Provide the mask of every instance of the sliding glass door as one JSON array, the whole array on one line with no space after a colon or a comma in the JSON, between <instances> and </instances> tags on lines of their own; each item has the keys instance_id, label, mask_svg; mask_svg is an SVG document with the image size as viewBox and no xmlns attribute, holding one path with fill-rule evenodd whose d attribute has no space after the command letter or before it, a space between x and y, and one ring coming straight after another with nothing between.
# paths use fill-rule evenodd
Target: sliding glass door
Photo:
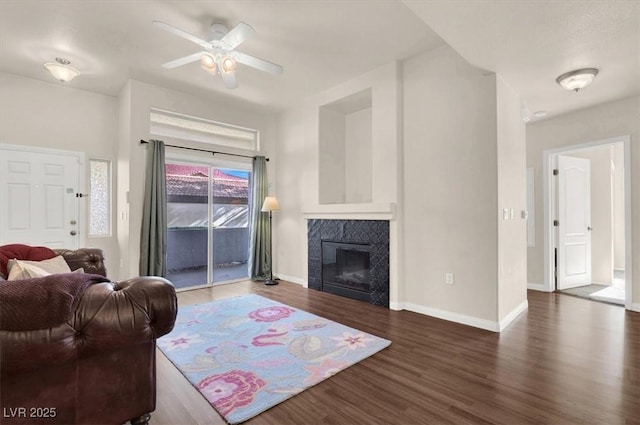
<instances>
[{"instance_id":1,"label":"sliding glass door","mask_svg":"<svg viewBox=\"0 0 640 425\"><path fill-rule=\"evenodd\" d=\"M167 277L179 289L209 286L248 278L249 208L249 190L250 172L246 164L226 163L222 166L168 160L166 165L168 230L167 237Z\"/></svg>"}]
</instances>

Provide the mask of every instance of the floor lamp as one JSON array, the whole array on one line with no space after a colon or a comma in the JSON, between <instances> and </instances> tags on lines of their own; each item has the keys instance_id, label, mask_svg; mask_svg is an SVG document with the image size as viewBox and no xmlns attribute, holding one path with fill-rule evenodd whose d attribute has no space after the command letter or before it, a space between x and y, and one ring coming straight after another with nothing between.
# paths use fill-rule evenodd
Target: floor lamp
<instances>
[{"instance_id":1,"label":"floor lamp","mask_svg":"<svg viewBox=\"0 0 640 425\"><path fill-rule=\"evenodd\" d=\"M272 212L280 209L278 201L275 197L271 197L267 196L264 201L261 211L269 213L269 240L270 244L269 257L269 277L266 277L264 283L266 285L277 285L278 281L273 279L272 260L272 249L273 245L272 238Z\"/></svg>"}]
</instances>

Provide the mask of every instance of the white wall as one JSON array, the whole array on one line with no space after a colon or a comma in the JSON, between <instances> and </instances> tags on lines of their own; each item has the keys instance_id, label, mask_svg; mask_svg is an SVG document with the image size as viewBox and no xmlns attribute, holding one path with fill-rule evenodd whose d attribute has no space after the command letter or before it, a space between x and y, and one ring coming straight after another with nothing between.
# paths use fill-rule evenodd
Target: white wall
<instances>
[{"instance_id":1,"label":"white wall","mask_svg":"<svg viewBox=\"0 0 640 425\"><path fill-rule=\"evenodd\" d=\"M274 231L277 235L278 243L274 248L274 273L282 278L302 284L307 285L307 222L303 213L304 206L310 204L314 198L312 195L314 186L318 184L317 165L318 156L317 152L318 148L307 124L309 111L302 107L289 110L279 115L277 125L277 155L282 165L276 169L278 199L281 209L274 217Z\"/></svg>"},{"instance_id":2,"label":"white wall","mask_svg":"<svg viewBox=\"0 0 640 425\"><path fill-rule=\"evenodd\" d=\"M373 178L372 171L372 108L368 108L345 115L345 150L344 154L345 162L345 198L348 203L367 203L372 202L372 182Z\"/></svg>"},{"instance_id":3,"label":"white wall","mask_svg":"<svg viewBox=\"0 0 640 425\"><path fill-rule=\"evenodd\" d=\"M260 152L270 158L268 165L268 175L271 194L275 195L275 170L277 166L274 146L275 140L275 120L273 116L256 109L248 108L244 109L216 101L213 96L198 97L188 94L136 81L130 80L128 85L124 87L120 97L121 108L129 109L130 121L121 123L118 160L122 167L128 168L129 175L118 181L118 208L121 224L129 231L121 234L124 239L120 241L122 252L121 277L138 276L139 268L140 229L142 214L146 145L140 145L140 139L148 140L151 136L149 132L149 114L151 107L204 118L230 124L260 130ZM247 153L234 151L228 148L192 142L178 141L182 145L228 152ZM175 141L164 138L165 142L175 145ZM274 237L274 245L277 246L277 237ZM126 202L128 192L129 203Z\"/></svg>"},{"instance_id":4,"label":"white wall","mask_svg":"<svg viewBox=\"0 0 640 425\"><path fill-rule=\"evenodd\" d=\"M612 182L613 196L613 216L614 262L613 266L615 270L625 270L625 230L624 191L624 153L622 144L617 144L612 148L613 164Z\"/></svg>"},{"instance_id":5,"label":"white wall","mask_svg":"<svg viewBox=\"0 0 640 425\"><path fill-rule=\"evenodd\" d=\"M116 98L72 88L57 82L50 83L6 73L0 73L0 142L3 143L84 152L86 156L85 171L86 179L84 193L88 192L89 184L89 159L95 158L113 161L114 179L115 184L116 142L118 138L118 103ZM85 236L85 246L101 248L105 252L106 264L110 277L117 277L117 262L118 254L116 221L114 216L112 227L112 237L88 237L88 217L84 218L83 232Z\"/></svg>"},{"instance_id":6,"label":"white wall","mask_svg":"<svg viewBox=\"0 0 640 425\"><path fill-rule=\"evenodd\" d=\"M131 148L135 147L130 141L129 135L131 127L132 117L132 83L130 79L121 90L119 97L119 111L120 117L118 130L117 169L117 186L116 205L118 229L118 247L120 256L118 264L118 276L121 278L131 276L128 271L132 268L130 254L130 223L129 216L130 212L129 203L128 192L130 184Z\"/></svg>"},{"instance_id":7,"label":"white wall","mask_svg":"<svg viewBox=\"0 0 640 425\"><path fill-rule=\"evenodd\" d=\"M535 195L535 202L538 209L543 207L542 165L543 151L582 144L589 142L627 135L631 137L631 174L632 242L634 259L639 259L640 250L640 187L638 175L640 168L640 97L637 96L596 106L527 125L527 166L536 168ZM536 219L536 247L528 248L528 282L542 286L544 279L543 215L539 213ZM633 298L632 302L636 305L640 304L640 260L635 260L633 266Z\"/></svg>"},{"instance_id":8,"label":"white wall","mask_svg":"<svg viewBox=\"0 0 640 425\"><path fill-rule=\"evenodd\" d=\"M404 162L404 202L405 232L402 239L404 243L404 300L414 310L440 311L494 322L498 321L498 252L497 189L496 78L494 74L487 75L470 65L449 47L445 46L405 61L403 66ZM444 284L447 271L454 273L454 285Z\"/></svg>"},{"instance_id":9,"label":"white wall","mask_svg":"<svg viewBox=\"0 0 640 425\"><path fill-rule=\"evenodd\" d=\"M345 202L345 119L343 114L326 107L321 107L318 112L319 114L318 142L319 162L319 204L341 204Z\"/></svg>"},{"instance_id":10,"label":"white wall","mask_svg":"<svg viewBox=\"0 0 640 425\"><path fill-rule=\"evenodd\" d=\"M526 308L527 291L527 222L520 213L526 209L526 130L520 114L521 102L520 96L498 76L496 80L497 90L497 145L498 167L498 203L497 207L498 231L498 318L500 322L509 321L514 315ZM505 220L502 213L505 208L509 209L509 218Z\"/></svg>"}]
</instances>

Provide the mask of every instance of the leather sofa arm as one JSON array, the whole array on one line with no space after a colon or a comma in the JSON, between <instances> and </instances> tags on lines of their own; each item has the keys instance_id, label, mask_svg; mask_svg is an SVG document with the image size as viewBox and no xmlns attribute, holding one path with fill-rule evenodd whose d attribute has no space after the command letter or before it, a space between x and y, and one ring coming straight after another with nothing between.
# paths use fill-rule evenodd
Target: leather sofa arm
<instances>
[{"instance_id":1,"label":"leather sofa arm","mask_svg":"<svg viewBox=\"0 0 640 425\"><path fill-rule=\"evenodd\" d=\"M138 277L121 282L106 282L94 284L86 288L70 320L64 324L51 329L32 331L0 331L1 362L0 367L4 373L50 366L97 353L152 341L172 330L177 312L177 300L174 287L168 280L158 277Z\"/></svg>"},{"instance_id":2,"label":"leather sofa arm","mask_svg":"<svg viewBox=\"0 0 640 425\"><path fill-rule=\"evenodd\" d=\"M79 356L89 352L151 341L169 332L173 328L177 312L177 300L174 286L167 280L160 277L138 277L119 282L115 282L108 285L94 285L93 291L86 291L82 301L75 313L73 324L79 340Z\"/></svg>"},{"instance_id":3,"label":"leather sofa arm","mask_svg":"<svg viewBox=\"0 0 640 425\"><path fill-rule=\"evenodd\" d=\"M116 290L127 294L132 301L149 313L149 324L154 340L170 332L174 326L178 309L175 289L172 283L164 278L153 276L143 276L130 279L116 283Z\"/></svg>"},{"instance_id":4,"label":"leather sofa arm","mask_svg":"<svg viewBox=\"0 0 640 425\"><path fill-rule=\"evenodd\" d=\"M92 274L98 274L106 277L107 273L103 251L97 248L80 248L75 250L63 249L54 249L55 254L63 256L72 271L82 267L85 273Z\"/></svg>"}]
</instances>

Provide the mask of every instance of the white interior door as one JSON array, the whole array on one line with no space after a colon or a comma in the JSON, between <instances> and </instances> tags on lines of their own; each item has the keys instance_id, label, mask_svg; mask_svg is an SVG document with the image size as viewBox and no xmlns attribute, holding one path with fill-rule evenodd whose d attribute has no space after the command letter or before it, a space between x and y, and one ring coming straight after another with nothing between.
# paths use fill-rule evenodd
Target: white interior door
<instances>
[{"instance_id":1,"label":"white interior door","mask_svg":"<svg viewBox=\"0 0 640 425\"><path fill-rule=\"evenodd\" d=\"M52 248L63 248L74 249L79 247L80 220L79 201L75 194L80 192L81 162L79 156L62 152L60 154L46 151L1 147L0 152L0 199L2 200L0 208L0 244L18 243L46 246Z\"/></svg>"},{"instance_id":2,"label":"white interior door","mask_svg":"<svg viewBox=\"0 0 640 425\"><path fill-rule=\"evenodd\" d=\"M590 184L590 163L587 159L558 155L558 162L559 177L558 182L558 240L557 289L566 289L591 284L591 229Z\"/></svg>"}]
</instances>

